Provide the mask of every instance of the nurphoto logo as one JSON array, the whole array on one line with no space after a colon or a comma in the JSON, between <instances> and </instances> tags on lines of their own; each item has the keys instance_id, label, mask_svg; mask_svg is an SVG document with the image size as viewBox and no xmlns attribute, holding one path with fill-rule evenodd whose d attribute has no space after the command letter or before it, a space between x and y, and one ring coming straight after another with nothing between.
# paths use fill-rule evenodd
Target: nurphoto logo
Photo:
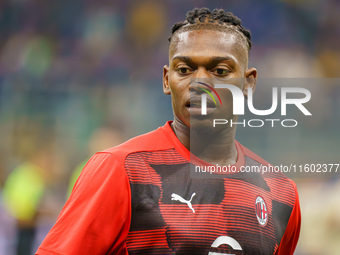
<instances>
[{"instance_id":1,"label":"nurphoto logo","mask_svg":"<svg viewBox=\"0 0 340 255\"><path fill-rule=\"evenodd\" d=\"M280 99L279 96L279 89L273 86L271 95L272 97L272 103L270 108L262 110L254 108L253 90L250 86L248 89L247 105L250 112L257 116L267 116L273 114L277 109L280 101L280 107L281 109L280 116L287 116L287 105L293 105L299 109L305 116L312 116L311 112L303 105L311 100L311 92L305 88L293 87L280 87ZM233 111L233 115L245 115L245 98L242 90L237 86L229 84L215 84L214 89L212 86L202 82L196 82L208 88L198 87L206 93L202 93L201 98L201 115L207 115L207 94L211 97L216 107L218 106L213 94L215 94L219 101L221 106L222 106L223 101L215 89L228 89L231 93L233 101L232 105ZM233 120L223 119L213 119L213 126L230 124L230 126L239 125L253 127L261 127L265 125L265 123L270 123L273 128L278 121L283 127L294 127L298 125L297 120L293 119L254 119L244 120L241 122L233 122ZM300 94L300 98L290 98L289 94Z\"/></svg>"}]
</instances>

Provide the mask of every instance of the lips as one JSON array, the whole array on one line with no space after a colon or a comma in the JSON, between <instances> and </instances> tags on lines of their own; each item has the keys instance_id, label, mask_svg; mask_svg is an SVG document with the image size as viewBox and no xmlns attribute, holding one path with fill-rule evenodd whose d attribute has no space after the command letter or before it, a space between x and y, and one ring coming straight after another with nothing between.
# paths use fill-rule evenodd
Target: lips
<instances>
[{"instance_id":1,"label":"lips","mask_svg":"<svg viewBox=\"0 0 340 255\"><path fill-rule=\"evenodd\" d=\"M188 108L201 108L202 104L202 100L201 97L191 97L186 101L185 106ZM209 98L207 98L207 108L215 108L216 106L214 102Z\"/></svg>"},{"instance_id":2,"label":"lips","mask_svg":"<svg viewBox=\"0 0 340 255\"><path fill-rule=\"evenodd\" d=\"M209 115L217 109L214 102L211 99L207 98L207 103L206 114L203 114L202 111L202 100L200 96L193 96L187 100L185 106L186 108L189 112L191 117L193 116L201 118L205 116L205 115Z\"/></svg>"}]
</instances>

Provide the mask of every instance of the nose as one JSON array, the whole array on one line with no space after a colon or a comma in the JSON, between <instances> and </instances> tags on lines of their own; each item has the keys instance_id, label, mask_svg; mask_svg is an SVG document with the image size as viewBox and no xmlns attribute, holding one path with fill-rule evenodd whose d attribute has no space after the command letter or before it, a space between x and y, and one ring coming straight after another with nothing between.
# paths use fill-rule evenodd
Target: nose
<instances>
[{"instance_id":1,"label":"nose","mask_svg":"<svg viewBox=\"0 0 340 255\"><path fill-rule=\"evenodd\" d=\"M198 67L196 72L195 73L194 78L197 79L211 78L211 76L207 69L203 67Z\"/></svg>"},{"instance_id":2,"label":"nose","mask_svg":"<svg viewBox=\"0 0 340 255\"><path fill-rule=\"evenodd\" d=\"M203 67L199 67L196 71L192 78L190 80L190 84L189 89L190 91L194 91L200 94L205 92L201 89L207 89L206 83L209 86L214 87L211 75L207 70L207 69Z\"/></svg>"}]
</instances>

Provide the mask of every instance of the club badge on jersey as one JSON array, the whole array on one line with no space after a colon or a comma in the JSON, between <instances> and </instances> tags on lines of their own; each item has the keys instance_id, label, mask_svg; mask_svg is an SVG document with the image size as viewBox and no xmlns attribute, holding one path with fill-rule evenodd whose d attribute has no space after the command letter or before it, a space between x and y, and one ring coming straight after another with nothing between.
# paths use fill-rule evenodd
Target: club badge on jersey
<instances>
[{"instance_id":1,"label":"club badge on jersey","mask_svg":"<svg viewBox=\"0 0 340 255\"><path fill-rule=\"evenodd\" d=\"M267 206L264 200L261 196L259 196L256 198L255 205L255 210L257 219L261 226L265 226L267 223L268 217L268 213Z\"/></svg>"}]
</instances>

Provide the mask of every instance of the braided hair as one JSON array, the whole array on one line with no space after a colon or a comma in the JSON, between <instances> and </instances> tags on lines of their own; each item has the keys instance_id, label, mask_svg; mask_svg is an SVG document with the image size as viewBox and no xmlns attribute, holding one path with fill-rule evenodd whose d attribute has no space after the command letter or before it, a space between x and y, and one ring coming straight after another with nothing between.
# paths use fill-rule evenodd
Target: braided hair
<instances>
[{"instance_id":1,"label":"braided hair","mask_svg":"<svg viewBox=\"0 0 340 255\"><path fill-rule=\"evenodd\" d=\"M171 35L168 39L170 43L176 32L180 30L184 31L194 29L200 29L209 28L221 31L226 28L242 36L243 40L244 38L249 52L252 46L251 39L251 32L245 28L241 24L241 20L230 12L226 12L222 9L215 9L211 11L207 8L196 8L192 10L187 12L185 21L178 22L173 25L171 29Z\"/></svg>"}]
</instances>

